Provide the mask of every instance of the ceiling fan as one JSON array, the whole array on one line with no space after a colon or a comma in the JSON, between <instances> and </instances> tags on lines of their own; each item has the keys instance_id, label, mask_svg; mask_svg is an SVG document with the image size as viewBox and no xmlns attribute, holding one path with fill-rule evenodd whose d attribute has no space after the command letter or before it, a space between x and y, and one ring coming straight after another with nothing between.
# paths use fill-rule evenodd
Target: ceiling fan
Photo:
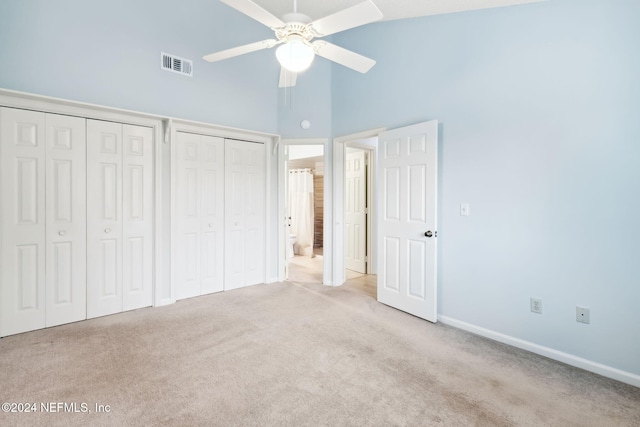
<instances>
[{"instance_id":1,"label":"ceiling fan","mask_svg":"<svg viewBox=\"0 0 640 427\"><path fill-rule=\"evenodd\" d=\"M276 17L251 0L221 0L222 2L269 27L275 32L275 39L268 39L202 56L205 61L214 62L280 45L275 52L281 67L279 87L290 87L295 86L298 73L308 69L316 55L320 56L362 73L368 72L375 64L374 60L323 40L312 40L379 20L384 16L371 0L367 0L348 8L312 22L308 16L297 12L297 0L294 0L294 12L284 15L282 20Z\"/></svg>"}]
</instances>

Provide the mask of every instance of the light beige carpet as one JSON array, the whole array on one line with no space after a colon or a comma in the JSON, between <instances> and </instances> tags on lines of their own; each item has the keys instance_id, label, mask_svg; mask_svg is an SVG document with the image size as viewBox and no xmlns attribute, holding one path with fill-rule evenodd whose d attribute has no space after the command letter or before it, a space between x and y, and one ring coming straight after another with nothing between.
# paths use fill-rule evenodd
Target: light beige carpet
<instances>
[{"instance_id":1,"label":"light beige carpet","mask_svg":"<svg viewBox=\"0 0 640 427\"><path fill-rule=\"evenodd\" d=\"M0 425L229 426L393 426L640 426L640 389L620 383L442 325L434 325L377 303L362 282L335 289L311 283L276 283L190 299L165 307L144 309L0 339L0 397L3 402L29 403L56 402L74 404L81 411L83 402L91 412L73 412L36 413L0 413ZM95 404L109 405L109 413L95 413Z\"/></svg>"}]
</instances>

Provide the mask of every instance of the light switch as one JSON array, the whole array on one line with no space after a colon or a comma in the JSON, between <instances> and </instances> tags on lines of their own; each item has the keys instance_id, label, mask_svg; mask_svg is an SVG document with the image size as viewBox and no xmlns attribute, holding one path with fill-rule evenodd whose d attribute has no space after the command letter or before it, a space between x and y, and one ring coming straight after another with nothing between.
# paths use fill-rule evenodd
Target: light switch
<instances>
[{"instance_id":1,"label":"light switch","mask_svg":"<svg viewBox=\"0 0 640 427\"><path fill-rule=\"evenodd\" d=\"M460 215L463 216L469 216L470 214L470 207L469 203L461 203L460 206Z\"/></svg>"}]
</instances>

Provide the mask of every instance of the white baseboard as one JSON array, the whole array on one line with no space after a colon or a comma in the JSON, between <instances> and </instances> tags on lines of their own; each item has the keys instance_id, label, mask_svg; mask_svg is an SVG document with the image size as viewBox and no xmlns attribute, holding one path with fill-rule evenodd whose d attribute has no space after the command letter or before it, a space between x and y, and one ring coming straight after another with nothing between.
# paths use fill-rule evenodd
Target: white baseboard
<instances>
[{"instance_id":1,"label":"white baseboard","mask_svg":"<svg viewBox=\"0 0 640 427\"><path fill-rule=\"evenodd\" d=\"M635 386L640 388L640 375L635 374L595 362L573 355L497 332L445 316L438 316L438 320L447 325L515 347L532 352L569 365L576 367L622 382Z\"/></svg>"}]
</instances>

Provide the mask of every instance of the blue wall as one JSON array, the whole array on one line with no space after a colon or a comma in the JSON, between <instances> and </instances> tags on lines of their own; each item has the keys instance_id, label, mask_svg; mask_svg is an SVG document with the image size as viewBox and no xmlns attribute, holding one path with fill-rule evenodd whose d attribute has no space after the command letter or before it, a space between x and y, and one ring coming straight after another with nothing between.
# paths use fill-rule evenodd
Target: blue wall
<instances>
[{"instance_id":1,"label":"blue wall","mask_svg":"<svg viewBox=\"0 0 640 427\"><path fill-rule=\"evenodd\" d=\"M304 72L298 75L296 86L292 88L283 88L279 90L278 108L279 134L286 138L326 138L330 136L332 131L331 78L332 66L330 61L320 57L316 57L310 68ZM309 129L301 129L300 122L305 119L310 121L311 125Z\"/></svg>"},{"instance_id":2,"label":"blue wall","mask_svg":"<svg viewBox=\"0 0 640 427\"><path fill-rule=\"evenodd\" d=\"M0 87L9 89L168 116L273 133L278 131L277 108L277 86L279 70L273 51L263 51L210 65L200 58L205 54L273 37L272 31L218 1L208 0L157 1L137 0L86 1L82 0L1 0L0 5ZM160 69L160 51L194 60L194 76L190 78Z\"/></svg>"},{"instance_id":3,"label":"blue wall","mask_svg":"<svg viewBox=\"0 0 640 427\"><path fill-rule=\"evenodd\" d=\"M640 375L640 209L640 50L639 1L555 0L534 4L374 24L334 36L334 42L375 58L378 64L366 76L354 75L338 66L333 68L333 135L343 135L383 126L392 128L432 119L440 120L440 271L439 286L441 315ZM591 325L575 322L576 304L591 308ZM530 296L543 299L543 315L533 314L529 309ZM458 216L461 201L471 204L471 216Z\"/></svg>"}]
</instances>

